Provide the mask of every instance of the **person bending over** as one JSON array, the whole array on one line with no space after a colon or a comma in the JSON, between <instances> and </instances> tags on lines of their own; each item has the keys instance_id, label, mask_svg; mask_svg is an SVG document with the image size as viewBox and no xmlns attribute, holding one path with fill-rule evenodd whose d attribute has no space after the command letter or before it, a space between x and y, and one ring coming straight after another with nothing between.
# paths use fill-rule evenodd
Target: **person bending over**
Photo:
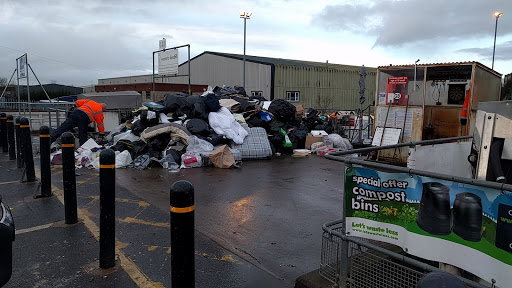
<instances>
[{"instance_id":1,"label":"person bending over","mask_svg":"<svg viewBox=\"0 0 512 288\"><path fill-rule=\"evenodd\" d=\"M87 140L87 126L91 123L96 122L99 133L104 134L104 117L103 113L106 109L106 104L102 103L98 103L89 99L80 99L82 100L77 100L75 104L77 108L71 112L68 118L55 130L50 134L50 143L52 143L65 132L72 131L73 128L78 127L79 133L79 138L80 146L84 144Z\"/></svg>"}]
</instances>

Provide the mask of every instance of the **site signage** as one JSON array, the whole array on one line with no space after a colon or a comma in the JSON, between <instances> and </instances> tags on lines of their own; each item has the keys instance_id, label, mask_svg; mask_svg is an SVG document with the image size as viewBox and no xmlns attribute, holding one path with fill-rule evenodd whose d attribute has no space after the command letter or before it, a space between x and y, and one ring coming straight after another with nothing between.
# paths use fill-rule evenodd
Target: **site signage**
<instances>
[{"instance_id":1,"label":"site signage","mask_svg":"<svg viewBox=\"0 0 512 288\"><path fill-rule=\"evenodd\" d=\"M394 85L403 84L407 84L408 82L408 77L406 76L402 76L398 77L388 77L388 84L396 84Z\"/></svg>"},{"instance_id":2,"label":"site signage","mask_svg":"<svg viewBox=\"0 0 512 288\"><path fill-rule=\"evenodd\" d=\"M359 167L346 168L345 187L345 199L346 231L349 236L356 236L385 242L397 245L409 254L429 260L450 264L470 272L488 281L495 278L497 286L508 286L512 281L512 197L511 193L478 186L402 173L387 173Z\"/></svg>"},{"instance_id":3,"label":"site signage","mask_svg":"<svg viewBox=\"0 0 512 288\"><path fill-rule=\"evenodd\" d=\"M178 50L176 49L168 49L170 50L163 51L158 53L158 74L161 75L174 75L178 73Z\"/></svg>"},{"instance_id":4,"label":"site signage","mask_svg":"<svg viewBox=\"0 0 512 288\"><path fill-rule=\"evenodd\" d=\"M19 70L19 78L26 78L27 75L26 70L27 72L26 66L27 60L27 56L26 54L18 58Z\"/></svg>"}]
</instances>

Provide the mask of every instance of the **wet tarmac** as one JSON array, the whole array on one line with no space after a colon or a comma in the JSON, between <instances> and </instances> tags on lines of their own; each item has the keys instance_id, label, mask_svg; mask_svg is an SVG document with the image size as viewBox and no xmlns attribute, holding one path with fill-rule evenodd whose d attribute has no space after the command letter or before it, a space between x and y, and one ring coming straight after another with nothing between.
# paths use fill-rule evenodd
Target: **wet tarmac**
<instances>
[{"instance_id":1,"label":"wet tarmac","mask_svg":"<svg viewBox=\"0 0 512 288\"><path fill-rule=\"evenodd\" d=\"M77 191L79 224L64 225L64 208L61 166L52 166L52 198L33 199L38 183L20 183L22 171L5 153L0 155L0 181L4 202L12 208L18 234L13 245L13 275L6 287L170 287L170 262L169 189L178 180L189 180L195 188L195 270L196 288L255 287L294 287L296 278L320 267L322 224L341 218L341 207L343 164L314 155L302 158L282 156L267 160L244 161L240 169L222 169L210 167L187 169L174 173L162 168L154 168L146 170L116 169L116 265L114 269L104 270L98 268L99 244L99 170L77 169ZM37 153L35 157L36 175L39 179L39 161Z\"/></svg>"},{"instance_id":2,"label":"wet tarmac","mask_svg":"<svg viewBox=\"0 0 512 288\"><path fill-rule=\"evenodd\" d=\"M186 180L192 183L195 189L195 225L197 233L211 240L225 249L264 271L269 277L277 280L278 287L293 287L296 278L320 267L322 224L341 218L341 205L343 164L315 155L303 158L296 158L289 156L275 157L271 160L244 161L241 169L222 169L210 167L183 169L177 173L170 172L164 169L154 169L139 171L128 169L117 169L118 183L128 188L140 197L164 211L169 210L169 189L175 181ZM217 276L196 274L196 277L222 277L223 274L230 275L230 271L215 271ZM239 275L239 277L251 277L251 275Z\"/></svg>"}]
</instances>

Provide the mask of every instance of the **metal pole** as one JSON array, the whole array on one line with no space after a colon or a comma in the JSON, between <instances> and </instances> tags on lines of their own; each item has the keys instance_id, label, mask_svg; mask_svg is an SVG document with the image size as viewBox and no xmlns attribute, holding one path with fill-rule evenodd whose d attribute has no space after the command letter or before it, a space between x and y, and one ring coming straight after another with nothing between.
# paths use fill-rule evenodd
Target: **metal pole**
<instances>
[{"instance_id":1,"label":"metal pole","mask_svg":"<svg viewBox=\"0 0 512 288\"><path fill-rule=\"evenodd\" d=\"M155 89L155 62L154 58L155 52L153 52L152 61L153 61L153 65L152 82L152 96L153 96L152 98L153 102L156 102Z\"/></svg>"},{"instance_id":2,"label":"metal pole","mask_svg":"<svg viewBox=\"0 0 512 288\"><path fill-rule=\"evenodd\" d=\"M37 76L31 67L31 65L27 63L27 65L30 69L38 82L46 96L49 101L51 102L51 100L49 96L41 83L37 77Z\"/></svg>"},{"instance_id":3,"label":"metal pole","mask_svg":"<svg viewBox=\"0 0 512 288\"><path fill-rule=\"evenodd\" d=\"M0 99L2 99L5 92L9 85L9 84L11 81L13 77L17 70L17 68L16 68L12 75L11 76L11 77L7 83L1 95L0 94Z\"/></svg>"},{"instance_id":4,"label":"metal pole","mask_svg":"<svg viewBox=\"0 0 512 288\"><path fill-rule=\"evenodd\" d=\"M14 130L14 123L13 116L8 114L7 119L7 128L8 144L9 160L16 160L16 156Z\"/></svg>"},{"instance_id":5,"label":"metal pole","mask_svg":"<svg viewBox=\"0 0 512 288\"><path fill-rule=\"evenodd\" d=\"M187 44L188 48L188 77L189 75L188 80L188 87L189 95L193 94L191 92L191 77L190 60L190 44Z\"/></svg>"},{"instance_id":6,"label":"metal pole","mask_svg":"<svg viewBox=\"0 0 512 288\"><path fill-rule=\"evenodd\" d=\"M244 15L244 45L243 62L243 87L245 91L245 82L246 64L246 21L247 19Z\"/></svg>"},{"instance_id":7,"label":"metal pole","mask_svg":"<svg viewBox=\"0 0 512 288\"><path fill-rule=\"evenodd\" d=\"M22 139L21 139L23 151L23 158L25 165L25 169L27 178L27 182L32 182L36 180L35 174L34 163L31 140L29 120L24 117L20 119L20 127L21 131L20 131ZM74 161L74 156L73 159Z\"/></svg>"},{"instance_id":8,"label":"metal pole","mask_svg":"<svg viewBox=\"0 0 512 288\"><path fill-rule=\"evenodd\" d=\"M77 213L76 177L75 172L74 150L75 138L71 132L66 132L61 135L62 158L63 180L64 194L65 216L65 224L74 224L78 222Z\"/></svg>"},{"instance_id":9,"label":"metal pole","mask_svg":"<svg viewBox=\"0 0 512 288\"><path fill-rule=\"evenodd\" d=\"M348 256L348 242L345 238L341 238L339 249L340 256L339 273L339 281L338 286L343 288L347 287L348 273L348 263L349 265ZM341 199L342 215L341 221L342 225L341 230L342 235L346 236L346 216L345 193L344 191ZM352 167L352 165L345 165L344 170L344 177L345 179L346 170Z\"/></svg>"},{"instance_id":10,"label":"metal pole","mask_svg":"<svg viewBox=\"0 0 512 288\"><path fill-rule=\"evenodd\" d=\"M500 16L496 17L495 28L494 42L493 51L492 66L492 70L494 70L494 64L495 52L496 40L497 30L497 26L499 17Z\"/></svg>"},{"instance_id":11,"label":"metal pole","mask_svg":"<svg viewBox=\"0 0 512 288\"><path fill-rule=\"evenodd\" d=\"M170 190L171 247L171 286L186 288L195 288L195 268L194 219L194 188L189 181L181 180L174 183Z\"/></svg>"},{"instance_id":12,"label":"metal pole","mask_svg":"<svg viewBox=\"0 0 512 288\"><path fill-rule=\"evenodd\" d=\"M50 128L47 126L41 126L39 131L40 141L40 158L41 180L41 197L49 197L52 195L51 190L51 176L50 145Z\"/></svg>"},{"instance_id":13,"label":"metal pole","mask_svg":"<svg viewBox=\"0 0 512 288\"><path fill-rule=\"evenodd\" d=\"M19 71L20 70L16 69L17 77L17 81L16 92L18 101L17 106L18 104L18 115L21 115L21 107L20 103L21 101L20 97L19 80ZM16 62L17 68L18 66L18 58Z\"/></svg>"},{"instance_id":14,"label":"metal pole","mask_svg":"<svg viewBox=\"0 0 512 288\"><path fill-rule=\"evenodd\" d=\"M29 80L29 76L28 69L26 69L27 88L27 101L29 113L29 117L30 123L32 122L31 113L31 101L30 97ZM24 59L26 59L26 64L28 64L28 56Z\"/></svg>"},{"instance_id":15,"label":"metal pole","mask_svg":"<svg viewBox=\"0 0 512 288\"><path fill-rule=\"evenodd\" d=\"M115 266L115 152L109 148L100 152L100 231L100 269L107 269Z\"/></svg>"}]
</instances>

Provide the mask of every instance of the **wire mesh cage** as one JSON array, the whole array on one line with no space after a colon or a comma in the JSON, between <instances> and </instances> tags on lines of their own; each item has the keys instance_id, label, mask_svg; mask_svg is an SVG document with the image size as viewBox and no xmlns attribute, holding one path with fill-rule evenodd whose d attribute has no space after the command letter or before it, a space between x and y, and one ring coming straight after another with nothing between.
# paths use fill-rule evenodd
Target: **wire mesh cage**
<instances>
[{"instance_id":1,"label":"wire mesh cage","mask_svg":"<svg viewBox=\"0 0 512 288\"><path fill-rule=\"evenodd\" d=\"M339 287L340 277L341 268L348 272L347 279L347 287L354 288L404 288L415 287L422 277L434 270L427 270L427 266L432 267L429 269L436 269L426 262L420 261L425 264L417 264L413 265L403 259L414 260L404 254L403 257L390 256L398 253L402 254L403 250L398 246L383 242L357 237L349 237L345 241L340 236L342 233L342 227L341 222L336 221L325 225L322 237L321 261L320 265L319 274L327 280L333 283L333 287ZM348 263L342 263L341 246L343 241L348 242ZM470 280L465 282L467 287L489 287L484 285L475 282L470 278L464 276L462 277ZM367 242L369 245L362 245ZM342 268L341 265L347 265Z\"/></svg>"}]
</instances>

